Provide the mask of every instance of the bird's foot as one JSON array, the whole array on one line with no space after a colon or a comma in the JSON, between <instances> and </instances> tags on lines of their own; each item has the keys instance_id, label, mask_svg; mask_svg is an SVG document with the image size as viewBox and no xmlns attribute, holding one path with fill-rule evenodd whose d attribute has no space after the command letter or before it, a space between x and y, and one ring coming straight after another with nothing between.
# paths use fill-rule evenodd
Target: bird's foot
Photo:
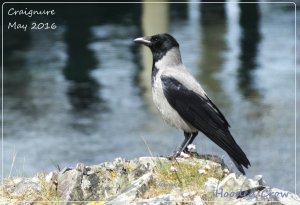
<instances>
[{"instance_id":1,"label":"bird's foot","mask_svg":"<svg viewBox=\"0 0 300 205\"><path fill-rule=\"evenodd\" d=\"M176 159L177 158L173 155L169 155L171 156L167 156L166 158L171 161Z\"/></svg>"},{"instance_id":2,"label":"bird's foot","mask_svg":"<svg viewBox=\"0 0 300 205\"><path fill-rule=\"evenodd\" d=\"M180 157L181 158L187 158L191 157L193 153L191 152L185 151L185 150L181 152L177 151L172 154L172 155L165 157L170 160L175 160L175 159Z\"/></svg>"},{"instance_id":3,"label":"bird's foot","mask_svg":"<svg viewBox=\"0 0 300 205\"><path fill-rule=\"evenodd\" d=\"M172 155L168 156L165 157L170 160L174 160L179 157L185 158L194 157L197 153L195 152L195 148L190 149L189 147L185 147L184 149L179 149L175 151Z\"/></svg>"},{"instance_id":4,"label":"bird's foot","mask_svg":"<svg viewBox=\"0 0 300 205\"><path fill-rule=\"evenodd\" d=\"M180 155L179 151L176 151L171 155L165 157L169 160L174 160L178 157L180 157Z\"/></svg>"}]
</instances>

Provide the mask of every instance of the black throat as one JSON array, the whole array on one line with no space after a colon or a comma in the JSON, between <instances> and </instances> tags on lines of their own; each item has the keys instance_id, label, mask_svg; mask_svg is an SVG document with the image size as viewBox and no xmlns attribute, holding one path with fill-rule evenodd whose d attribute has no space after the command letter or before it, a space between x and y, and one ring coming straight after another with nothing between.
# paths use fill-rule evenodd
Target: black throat
<instances>
[{"instance_id":1,"label":"black throat","mask_svg":"<svg viewBox=\"0 0 300 205\"><path fill-rule=\"evenodd\" d=\"M156 76L158 72L158 68L156 68L155 63L154 59L153 61L152 70L151 80L152 86L156 78Z\"/></svg>"},{"instance_id":2,"label":"black throat","mask_svg":"<svg viewBox=\"0 0 300 205\"><path fill-rule=\"evenodd\" d=\"M151 49L153 58L152 69L152 75L151 80L152 86L156 78L157 72L158 74L158 69L155 65L155 63L162 59L166 54L167 52L167 50L161 50Z\"/></svg>"},{"instance_id":3,"label":"black throat","mask_svg":"<svg viewBox=\"0 0 300 205\"><path fill-rule=\"evenodd\" d=\"M152 76L151 80L152 84L152 86L154 82L157 74L158 73L158 69L155 65L155 63L162 59L165 56L169 49L165 48L156 49L154 48L150 48L152 53L153 58L152 69Z\"/></svg>"},{"instance_id":4,"label":"black throat","mask_svg":"<svg viewBox=\"0 0 300 205\"><path fill-rule=\"evenodd\" d=\"M166 54L170 49L165 48L159 49L160 50L154 48L150 48L152 53L153 59L153 63L157 62L165 56Z\"/></svg>"}]
</instances>

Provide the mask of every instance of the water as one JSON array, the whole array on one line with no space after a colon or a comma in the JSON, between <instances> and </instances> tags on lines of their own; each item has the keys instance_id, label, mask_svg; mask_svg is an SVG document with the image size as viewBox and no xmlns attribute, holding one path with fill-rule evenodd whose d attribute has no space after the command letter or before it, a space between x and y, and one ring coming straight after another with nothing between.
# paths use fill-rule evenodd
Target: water
<instances>
[{"instance_id":1,"label":"water","mask_svg":"<svg viewBox=\"0 0 300 205\"><path fill-rule=\"evenodd\" d=\"M136 37L159 32L168 32L175 36L180 44L183 61L190 71L201 83L209 95L222 111L231 125L232 133L247 155L253 165L246 171L249 178L261 173L270 185L295 192L295 101L295 96L294 9L292 4L263 4L241 7L237 4L216 5L204 4L83 4L45 4L35 5L31 4L32 8L51 8L56 10L56 16L45 20L56 22L59 27L53 31L34 31L20 32L4 30L4 46L3 93L4 97L3 124L4 176L29 176L42 170L47 171L54 170L57 164L61 167L74 166L79 162L91 165L111 160L117 157L132 158L149 155L148 146L154 155L168 155L184 140L182 133L166 125L159 116L151 101L150 84L151 57L149 50L133 44L132 40ZM228 157L222 150L200 134L195 141L199 153L219 154L230 164ZM21 8L25 5L6 4L6 9L12 7ZM13 20L3 12L5 22ZM19 22L27 18L15 17ZM298 70L296 74L297 80L299 76Z\"/></svg>"}]
</instances>

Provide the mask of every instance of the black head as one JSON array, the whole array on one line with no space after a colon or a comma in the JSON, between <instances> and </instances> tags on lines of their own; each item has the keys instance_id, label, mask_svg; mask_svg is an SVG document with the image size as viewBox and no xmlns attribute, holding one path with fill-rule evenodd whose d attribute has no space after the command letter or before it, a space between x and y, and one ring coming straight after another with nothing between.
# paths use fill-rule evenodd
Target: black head
<instances>
[{"instance_id":1,"label":"black head","mask_svg":"<svg viewBox=\"0 0 300 205\"><path fill-rule=\"evenodd\" d=\"M171 49L175 47L179 48L179 45L175 38L170 35L166 33L162 34L160 34L138 38L135 39L134 42L146 45L148 47L149 47L153 54L153 57L157 60L161 58L163 56Z\"/></svg>"}]
</instances>

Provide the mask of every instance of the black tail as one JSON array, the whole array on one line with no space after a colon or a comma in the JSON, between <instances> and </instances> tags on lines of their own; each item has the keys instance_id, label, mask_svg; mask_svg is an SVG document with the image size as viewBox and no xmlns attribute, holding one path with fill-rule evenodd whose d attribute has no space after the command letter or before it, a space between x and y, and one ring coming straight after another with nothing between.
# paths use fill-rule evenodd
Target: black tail
<instances>
[{"instance_id":1,"label":"black tail","mask_svg":"<svg viewBox=\"0 0 300 205\"><path fill-rule=\"evenodd\" d=\"M251 165L246 155L236 142L229 131L225 132L225 133L219 130L219 133L218 131L213 133L203 133L208 137L225 151L226 151L239 171L243 174L245 175L245 170L244 172L243 165L246 169L247 168Z\"/></svg>"},{"instance_id":2,"label":"black tail","mask_svg":"<svg viewBox=\"0 0 300 205\"><path fill-rule=\"evenodd\" d=\"M236 161L231 157L230 157L233 162L239 171L244 175L245 175L245 172L241 164ZM247 165L247 167L245 166L247 169L248 167Z\"/></svg>"}]
</instances>

